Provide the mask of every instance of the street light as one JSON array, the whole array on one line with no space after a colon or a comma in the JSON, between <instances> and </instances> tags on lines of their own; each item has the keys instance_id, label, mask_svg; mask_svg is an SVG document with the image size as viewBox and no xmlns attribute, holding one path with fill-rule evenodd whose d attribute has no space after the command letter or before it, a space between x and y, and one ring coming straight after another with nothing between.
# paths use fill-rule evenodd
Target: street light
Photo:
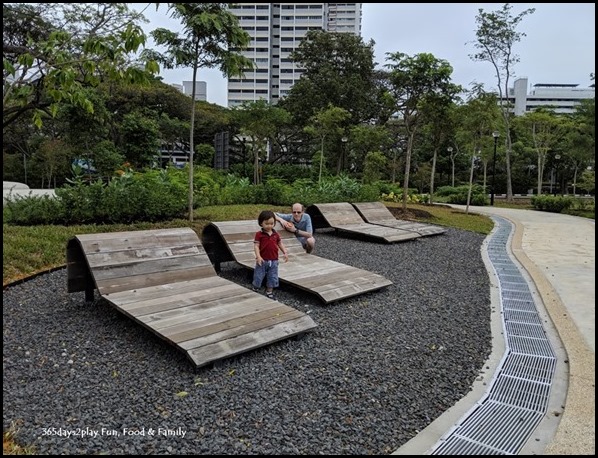
<instances>
[{"instance_id":1,"label":"street light","mask_svg":"<svg viewBox=\"0 0 598 458\"><path fill-rule=\"evenodd\" d=\"M497 142L499 137L499 132L495 130L492 134L492 135L494 139L494 143L493 164L492 185L491 196L490 205L492 206L494 205L495 187L496 164L496 162Z\"/></svg>"}]
</instances>

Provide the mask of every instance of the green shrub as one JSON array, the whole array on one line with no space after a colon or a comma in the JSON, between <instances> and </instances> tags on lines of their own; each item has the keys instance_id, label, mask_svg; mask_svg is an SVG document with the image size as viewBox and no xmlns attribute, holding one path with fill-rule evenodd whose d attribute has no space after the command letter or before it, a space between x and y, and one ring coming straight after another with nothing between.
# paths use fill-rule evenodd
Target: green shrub
<instances>
[{"instance_id":1,"label":"green shrub","mask_svg":"<svg viewBox=\"0 0 598 458\"><path fill-rule=\"evenodd\" d=\"M288 202L286 198L287 194L285 190L287 186L284 181L285 180L274 178L270 178L265 180L263 186L264 198L268 199L262 202L267 202L271 204L278 205L291 205L292 203Z\"/></svg>"},{"instance_id":2,"label":"green shrub","mask_svg":"<svg viewBox=\"0 0 598 458\"><path fill-rule=\"evenodd\" d=\"M98 180L86 182L83 176L77 175L66 185L55 190L57 197L33 198L23 198L7 203L8 209L5 213L8 223L26 225L49 224L81 224L128 223L142 221L154 222L184 217L187 206L187 185L180 180L180 176L168 170L153 170L143 173L135 173L127 167L116 176L112 177L108 183Z\"/></svg>"},{"instance_id":3,"label":"green shrub","mask_svg":"<svg viewBox=\"0 0 598 458\"><path fill-rule=\"evenodd\" d=\"M292 183L297 179L310 178L311 174L311 168L303 165L289 164L275 164L267 163L263 165L263 177L265 182L271 179L278 179L287 184Z\"/></svg>"},{"instance_id":4,"label":"green shrub","mask_svg":"<svg viewBox=\"0 0 598 458\"><path fill-rule=\"evenodd\" d=\"M90 183L86 183L81 176L77 176L74 180L60 188L55 189L57 197L62 205L64 217L64 221L57 221L54 223L73 224L78 224L92 223L104 216L105 212L103 209L102 199L104 184L101 179L96 180Z\"/></svg>"},{"instance_id":5,"label":"green shrub","mask_svg":"<svg viewBox=\"0 0 598 458\"><path fill-rule=\"evenodd\" d=\"M533 196L531 199L531 203L533 207L537 210L549 212L560 213L570 208L573 204L573 199L569 197L559 196L543 195L538 196Z\"/></svg>"},{"instance_id":6,"label":"green shrub","mask_svg":"<svg viewBox=\"0 0 598 458\"><path fill-rule=\"evenodd\" d=\"M7 199L3 214L5 222L16 225L42 225L53 224L56 220L60 220L64 218L63 211L63 207L60 201L56 198L45 195L43 196L12 196Z\"/></svg>"},{"instance_id":7,"label":"green shrub","mask_svg":"<svg viewBox=\"0 0 598 458\"><path fill-rule=\"evenodd\" d=\"M572 207L570 207L574 210L587 211L595 211L595 198L583 198L577 197L573 198Z\"/></svg>"},{"instance_id":8,"label":"green shrub","mask_svg":"<svg viewBox=\"0 0 598 458\"><path fill-rule=\"evenodd\" d=\"M440 187L437 195L445 197L448 203L466 205L467 203L467 198L469 191L469 184L456 187ZM488 205L489 202L483 187L474 183L471 190L470 201L471 205L481 206Z\"/></svg>"},{"instance_id":9,"label":"green shrub","mask_svg":"<svg viewBox=\"0 0 598 458\"><path fill-rule=\"evenodd\" d=\"M253 193L251 184L249 178L245 177L239 177L232 174L225 175L224 181L217 203L213 203L213 205L221 205L244 204L253 203Z\"/></svg>"},{"instance_id":10,"label":"green shrub","mask_svg":"<svg viewBox=\"0 0 598 458\"><path fill-rule=\"evenodd\" d=\"M436 189L434 194L438 197L447 197L454 194L459 194L459 192L458 188L450 186L443 186Z\"/></svg>"}]
</instances>

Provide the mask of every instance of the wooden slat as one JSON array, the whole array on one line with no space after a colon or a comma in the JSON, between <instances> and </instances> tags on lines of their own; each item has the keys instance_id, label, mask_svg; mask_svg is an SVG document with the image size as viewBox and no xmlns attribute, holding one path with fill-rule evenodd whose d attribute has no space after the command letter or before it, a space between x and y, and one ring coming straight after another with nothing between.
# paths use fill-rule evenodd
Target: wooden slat
<instances>
[{"instance_id":1,"label":"wooden slat","mask_svg":"<svg viewBox=\"0 0 598 458\"><path fill-rule=\"evenodd\" d=\"M214 271L212 266L203 266L201 267L191 268L184 270L157 272L150 274L138 275L98 280L96 278L96 284L99 291L102 295L125 290L153 286L165 283L175 283L190 280L210 274Z\"/></svg>"},{"instance_id":2,"label":"wooden slat","mask_svg":"<svg viewBox=\"0 0 598 458\"><path fill-rule=\"evenodd\" d=\"M189 247L154 247L146 249L115 251L108 252L90 253L87 257L90 267L95 268L105 266L109 266L134 262L141 260L146 261L167 258L171 259L184 256L196 256L200 254L196 246Z\"/></svg>"},{"instance_id":3,"label":"wooden slat","mask_svg":"<svg viewBox=\"0 0 598 458\"><path fill-rule=\"evenodd\" d=\"M146 259L116 264L109 264L93 268L95 280L100 281L109 279L122 277L143 276L157 273L170 272L177 272L182 270L203 269L207 275L212 267L208 260L196 255L187 255L183 256L174 256L161 259Z\"/></svg>"},{"instance_id":4,"label":"wooden slat","mask_svg":"<svg viewBox=\"0 0 598 458\"><path fill-rule=\"evenodd\" d=\"M128 304L121 306L122 310L135 317L158 313L170 310L177 309L199 304L209 304L215 300L228 301L230 302L233 298L238 301L241 294L238 289L232 286L239 286L228 281L226 285L200 290L174 294L167 297L154 298L147 300Z\"/></svg>"},{"instance_id":5,"label":"wooden slat","mask_svg":"<svg viewBox=\"0 0 598 458\"><path fill-rule=\"evenodd\" d=\"M275 309L263 311L249 315L234 317L229 320L216 323L212 326L207 326L194 331L173 336L181 341L181 346L185 348L195 348L212 344L220 340L234 338L248 333L257 331L266 327L300 318L305 315L301 312L287 307L279 307Z\"/></svg>"},{"instance_id":6,"label":"wooden slat","mask_svg":"<svg viewBox=\"0 0 598 458\"><path fill-rule=\"evenodd\" d=\"M134 309L137 302L142 302L149 301L153 299L159 301L177 294L185 294L197 291L208 292L212 288L226 287L231 284L228 280L215 276L211 276L203 278L193 279L189 281L158 285L113 293L109 295L109 300L123 309L127 310L129 304Z\"/></svg>"},{"instance_id":7,"label":"wooden slat","mask_svg":"<svg viewBox=\"0 0 598 458\"><path fill-rule=\"evenodd\" d=\"M422 236L438 235L446 232L446 229L436 225L396 219L387 207L381 202L371 202L367 203L354 203L352 204L365 221L369 223L416 232Z\"/></svg>"},{"instance_id":8,"label":"wooden slat","mask_svg":"<svg viewBox=\"0 0 598 458\"><path fill-rule=\"evenodd\" d=\"M221 316L225 316L230 313L242 312L247 313L264 309L272 308L272 304L276 302L271 300L268 303L264 304L264 296L255 293L248 288L241 294L236 296L234 305L230 300L218 298L208 302L202 302L187 306L161 312L148 314L138 317L139 320L149 325L155 329L163 329L171 327L176 327L181 325L186 326L190 323L195 322L212 324L220 321ZM209 314L204 313L207 310L211 310Z\"/></svg>"},{"instance_id":9,"label":"wooden slat","mask_svg":"<svg viewBox=\"0 0 598 458\"><path fill-rule=\"evenodd\" d=\"M278 223L276 229L281 235L287 248L291 254L287 263L280 261L279 266L279 278L281 282L286 283L318 295L326 303L336 301L355 295L357 290L363 293L388 286L393 283L377 274L323 258L305 252L297 238L283 229ZM250 269L255 269L255 258L253 250L253 238L255 234L255 221L251 220L232 222L212 222L206 230L219 233L237 263ZM325 285L329 284L334 285L339 278L352 278L359 279L354 288L347 288L342 285L329 287L335 291L329 292ZM239 239L238 234L245 234L246 240ZM366 277L370 281L362 281Z\"/></svg>"},{"instance_id":10,"label":"wooden slat","mask_svg":"<svg viewBox=\"0 0 598 458\"><path fill-rule=\"evenodd\" d=\"M306 330L312 329L313 325L311 318L307 316L303 317L281 323L279 325L265 328L229 339L223 340L212 344L190 349L188 353L198 368L212 361L241 353L245 351L263 346L270 343L290 337Z\"/></svg>"},{"instance_id":11,"label":"wooden slat","mask_svg":"<svg viewBox=\"0 0 598 458\"><path fill-rule=\"evenodd\" d=\"M301 312L218 276L196 233L189 228L79 235L70 240L67 247L69 291L77 291L89 288L91 280L103 297L119 310L182 351L198 366L313 329L316 325L311 318Z\"/></svg>"},{"instance_id":12,"label":"wooden slat","mask_svg":"<svg viewBox=\"0 0 598 458\"><path fill-rule=\"evenodd\" d=\"M316 214L324 220L329 227L339 230L358 235L364 236L388 243L402 242L415 239L421 236L419 233L402 229L373 224L364 221L362 217L350 203L346 202L334 203L315 204L308 207L306 211L310 214Z\"/></svg>"}]
</instances>

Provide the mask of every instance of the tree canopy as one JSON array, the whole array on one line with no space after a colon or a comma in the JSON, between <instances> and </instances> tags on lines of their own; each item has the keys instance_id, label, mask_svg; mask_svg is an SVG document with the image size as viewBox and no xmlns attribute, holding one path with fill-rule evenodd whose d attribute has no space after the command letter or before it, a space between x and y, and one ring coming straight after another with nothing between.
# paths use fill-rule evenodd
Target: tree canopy
<instances>
[{"instance_id":1,"label":"tree canopy","mask_svg":"<svg viewBox=\"0 0 598 458\"><path fill-rule=\"evenodd\" d=\"M82 107L89 112L93 112L94 107L85 90L107 80L126 80L140 83L148 80L149 75L157 73L158 64L150 60L143 62L136 58L136 52L145 42L145 36L139 24L143 17L129 9L125 3L65 4L42 4L3 4L3 128L26 114L31 114L35 124L40 127L45 116L55 116L61 103L68 103Z\"/></svg>"}]
</instances>

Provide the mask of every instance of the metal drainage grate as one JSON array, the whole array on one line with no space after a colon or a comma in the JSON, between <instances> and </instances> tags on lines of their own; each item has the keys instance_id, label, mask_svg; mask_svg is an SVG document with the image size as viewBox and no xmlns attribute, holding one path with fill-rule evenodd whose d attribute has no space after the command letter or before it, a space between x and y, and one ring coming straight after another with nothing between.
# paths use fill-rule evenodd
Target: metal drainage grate
<instances>
[{"instance_id":1,"label":"metal drainage grate","mask_svg":"<svg viewBox=\"0 0 598 458\"><path fill-rule=\"evenodd\" d=\"M507 251L508 242L513 229L512 224L503 218L493 217L497 227L488 243L487 252L498 278L502 315L506 341L506 352L484 398L446 435L435 446L431 454L436 455L513 455L518 453L542 419L547 410L551 385L553 380L556 364L555 354L547 338L535 305L533 296L525 279Z\"/></svg>"}]
</instances>

